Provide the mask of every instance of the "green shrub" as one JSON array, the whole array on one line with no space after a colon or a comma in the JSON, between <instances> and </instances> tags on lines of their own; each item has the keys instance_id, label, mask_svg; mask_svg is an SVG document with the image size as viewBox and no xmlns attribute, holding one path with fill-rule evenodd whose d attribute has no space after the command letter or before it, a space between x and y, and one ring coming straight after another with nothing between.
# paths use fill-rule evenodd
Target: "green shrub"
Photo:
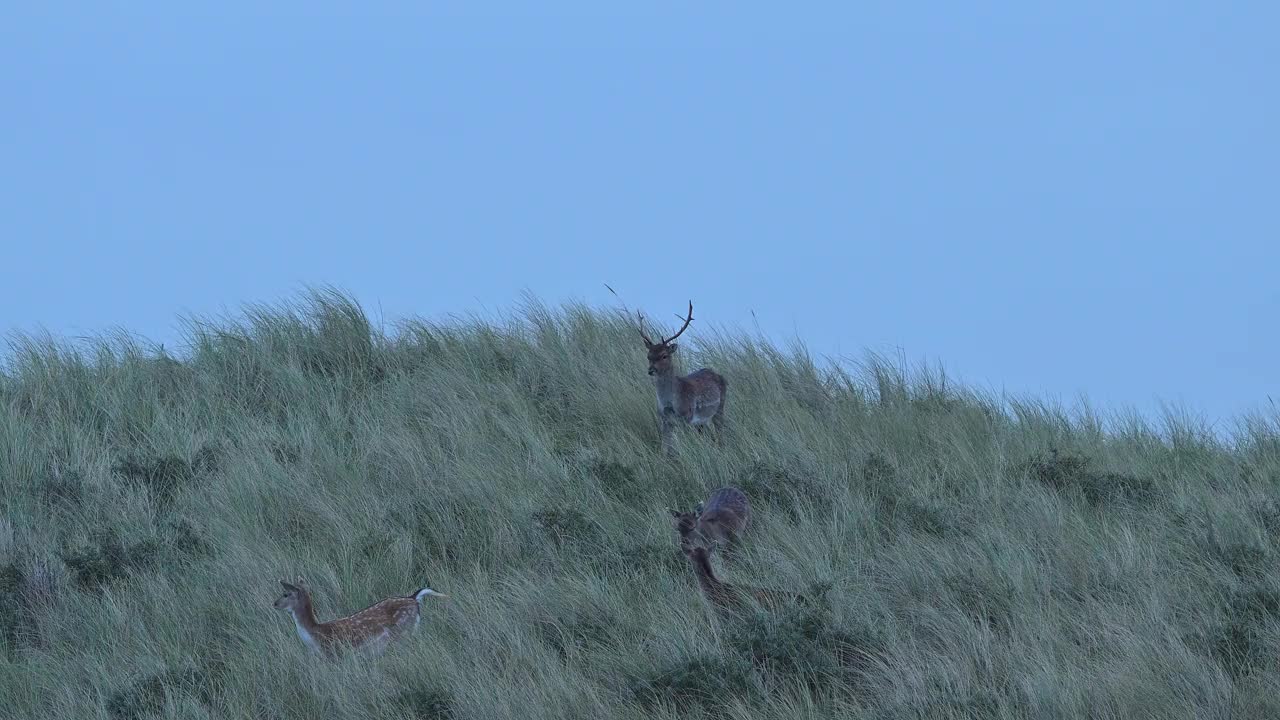
<instances>
[{"instance_id":1,"label":"green shrub","mask_svg":"<svg viewBox=\"0 0 1280 720\"><path fill-rule=\"evenodd\" d=\"M631 691L635 699L643 705L651 707L658 704L669 704L682 714L696 707L708 714L716 716L727 714L725 706L731 700L759 700L760 693L749 664L734 656L699 656L662 666L651 674L633 681Z\"/></svg>"},{"instance_id":2,"label":"green shrub","mask_svg":"<svg viewBox=\"0 0 1280 720\"><path fill-rule=\"evenodd\" d=\"M410 717L416 720L450 720L456 717L453 707L454 703L451 695L447 690L440 688L430 688L405 691L396 696L396 703L406 709Z\"/></svg>"},{"instance_id":3,"label":"green shrub","mask_svg":"<svg viewBox=\"0 0 1280 720\"><path fill-rule=\"evenodd\" d=\"M70 571L77 587L85 591L95 591L104 586L125 578L136 572L152 569L160 553L160 545L151 539L125 545L114 529L94 530L88 545L63 551L60 556Z\"/></svg>"}]
</instances>

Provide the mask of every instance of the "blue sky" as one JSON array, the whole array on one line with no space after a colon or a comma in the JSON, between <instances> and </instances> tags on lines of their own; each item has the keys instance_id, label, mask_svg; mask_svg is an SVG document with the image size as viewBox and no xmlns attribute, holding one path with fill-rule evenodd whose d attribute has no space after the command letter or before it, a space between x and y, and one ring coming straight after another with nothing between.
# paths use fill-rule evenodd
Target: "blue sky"
<instances>
[{"instance_id":1,"label":"blue sky","mask_svg":"<svg viewBox=\"0 0 1280 720\"><path fill-rule=\"evenodd\" d=\"M608 282L632 305L667 319L692 297L701 326L759 328L782 343L799 337L817 354L860 357L865 348L940 363L953 375L985 388L1151 411L1163 399L1220 421L1266 404L1280 366L1280 95L1276 3L938 3L794 5L648 3L644 8L478 3L452 10L407 4L355 11L316 4L220 4L216 9L28 3L10 8L0 29L0 238L0 329L78 336L121 327L173 344L182 313L211 314L292 297L306 284L336 284L387 317L512 310L526 289L550 303L572 298L609 305Z\"/></svg>"}]
</instances>

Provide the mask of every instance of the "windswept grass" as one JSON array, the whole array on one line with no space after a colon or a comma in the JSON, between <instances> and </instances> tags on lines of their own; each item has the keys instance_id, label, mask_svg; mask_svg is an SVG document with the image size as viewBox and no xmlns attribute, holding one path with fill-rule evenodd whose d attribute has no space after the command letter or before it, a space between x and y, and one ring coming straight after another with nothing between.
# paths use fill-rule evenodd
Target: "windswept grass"
<instances>
[{"instance_id":1,"label":"windswept grass","mask_svg":"<svg viewBox=\"0 0 1280 720\"><path fill-rule=\"evenodd\" d=\"M731 432L722 443L680 432L678 458L660 455L651 388L633 327L616 314L532 304L508 324L410 322L384 335L342 294L316 291L290 307L251 307L240 320L191 322L188 350L175 357L123 336L75 347L29 338L15 339L0 387L0 714L15 718L677 718L1207 718L1280 717L1280 417L1249 418L1229 442L1176 417L1159 428L1026 402L998 403L925 372L910 376L875 358L856 369L824 371L803 354L693 328L679 359L686 370L708 364L729 378ZM741 557L721 572L730 581L817 593L816 606L732 620L711 617L677 548L664 506L688 506L726 483L744 487L756 511ZM454 599L428 603L420 633L376 660L353 655L331 663L307 654L284 615L270 608L281 578L302 574L313 587L322 620L429 583Z\"/></svg>"}]
</instances>

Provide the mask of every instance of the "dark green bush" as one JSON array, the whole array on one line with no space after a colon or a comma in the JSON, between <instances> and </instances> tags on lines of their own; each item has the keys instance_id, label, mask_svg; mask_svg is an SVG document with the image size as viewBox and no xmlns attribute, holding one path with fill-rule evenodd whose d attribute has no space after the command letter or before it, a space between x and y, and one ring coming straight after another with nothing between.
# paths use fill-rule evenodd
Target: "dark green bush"
<instances>
[{"instance_id":1,"label":"dark green bush","mask_svg":"<svg viewBox=\"0 0 1280 720\"><path fill-rule=\"evenodd\" d=\"M862 695L865 689L863 678L871 659L881 653L880 643L865 632L859 633L832 626L828 614L818 607L803 607L776 613L760 613L748 616L730 630L729 646L743 656L773 687L800 686L816 693L833 691L854 696Z\"/></svg>"},{"instance_id":2,"label":"dark green bush","mask_svg":"<svg viewBox=\"0 0 1280 720\"><path fill-rule=\"evenodd\" d=\"M698 708L708 715L721 716L725 714L725 703L734 699L749 701L760 699L761 695L749 663L733 655L696 657L673 663L661 668L649 676L636 679L631 683L631 693L640 704L651 707L663 703L669 704L682 713Z\"/></svg>"},{"instance_id":3,"label":"dark green bush","mask_svg":"<svg viewBox=\"0 0 1280 720\"><path fill-rule=\"evenodd\" d=\"M172 694L193 694L208 705L209 693L206 678L197 670L189 668L167 670L150 675L127 687L116 690L107 697L105 708L108 716L114 720L141 720L160 713L164 710L166 696Z\"/></svg>"},{"instance_id":4,"label":"dark green bush","mask_svg":"<svg viewBox=\"0 0 1280 720\"><path fill-rule=\"evenodd\" d=\"M1095 506L1125 502L1137 503L1150 501L1154 497L1156 490L1154 482L1149 478L1123 473L1092 470L1090 458L1080 455L1061 453L1055 447L1046 454L1037 455L1024 464L1023 469L1031 477L1048 487L1063 494L1078 494L1088 505Z\"/></svg>"},{"instance_id":5,"label":"dark green bush","mask_svg":"<svg viewBox=\"0 0 1280 720\"><path fill-rule=\"evenodd\" d=\"M151 539L128 545L123 543L114 529L96 530L91 536L89 545L64 551L59 555L72 574L73 580L80 590L95 591L106 585L122 579L137 571L145 571L153 567L160 553L160 545Z\"/></svg>"},{"instance_id":6,"label":"dark green bush","mask_svg":"<svg viewBox=\"0 0 1280 720\"><path fill-rule=\"evenodd\" d=\"M554 507L537 511L533 515L533 520L556 544L561 546L572 543L593 543L598 541L601 535L601 529L598 523L594 521L584 512L576 508Z\"/></svg>"},{"instance_id":7,"label":"dark green bush","mask_svg":"<svg viewBox=\"0 0 1280 720\"><path fill-rule=\"evenodd\" d=\"M563 658L567 658L582 651L610 644L615 639L623 620L604 611L592 609L578 609L564 613L559 617L544 617L535 621L534 626L538 636L551 647Z\"/></svg>"},{"instance_id":8,"label":"dark green bush","mask_svg":"<svg viewBox=\"0 0 1280 720\"><path fill-rule=\"evenodd\" d=\"M176 494L196 476L196 469L188 461L175 455L153 456L128 455L112 466L113 472L128 480L145 487L158 503L165 505L171 502Z\"/></svg>"},{"instance_id":9,"label":"dark green bush","mask_svg":"<svg viewBox=\"0 0 1280 720\"><path fill-rule=\"evenodd\" d=\"M440 688L426 688L406 691L396 696L396 703L407 710L410 717L419 720L449 720L456 717L453 698L447 690Z\"/></svg>"}]
</instances>

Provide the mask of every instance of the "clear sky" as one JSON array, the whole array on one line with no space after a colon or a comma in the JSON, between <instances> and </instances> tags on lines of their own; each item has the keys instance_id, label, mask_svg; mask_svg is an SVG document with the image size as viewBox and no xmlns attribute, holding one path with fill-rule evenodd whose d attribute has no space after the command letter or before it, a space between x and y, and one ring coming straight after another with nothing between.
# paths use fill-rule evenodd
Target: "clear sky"
<instances>
[{"instance_id":1,"label":"clear sky","mask_svg":"<svg viewBox=\"0 0 1280 720\"><path fill-rule=\"evenodd\" d=\"M181 313L209 314L292 297L306 284L334 283L386 317L513 310L525 289L552 303L571 298L608 305L607 281L633 306L667 320L692 297L700 327L759 328L780 342L801 338L815 354L859 358L865 348L940 363L953 375L984 388L1072 400L1083 392L1100 408L1152 410L1162 399L1222 421L1280 396L1280 55L1280 3L1075 2L1049 3L668 3L494 4L349 4L363 11L290 3L20 3L6 9L0 45L0 329L77 336L120 327L172 344Z\"/></svg>"}]
</instances>

